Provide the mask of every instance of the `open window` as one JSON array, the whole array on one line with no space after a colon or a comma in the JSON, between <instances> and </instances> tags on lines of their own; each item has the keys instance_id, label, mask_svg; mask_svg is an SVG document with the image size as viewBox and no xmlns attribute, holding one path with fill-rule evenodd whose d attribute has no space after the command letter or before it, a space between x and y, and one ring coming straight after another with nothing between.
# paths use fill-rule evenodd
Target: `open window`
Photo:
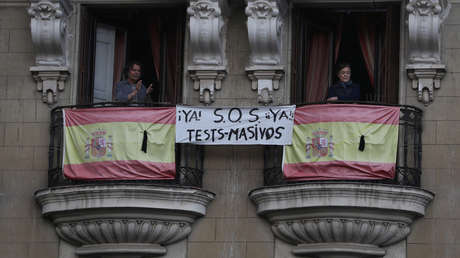
<instances>
[{"instance_id":1,"label":"open window","mask_svg":"<svg viewBox=\"0 0 460 258\"><path fill-rule=\"evenodd\" d=\"M352 80L361 85L361 100L385 103L398 103L399 81L399 59L400 7L399 3L386 4L333 6L317 6L305 8L294 8L293 15L293 46L292 92L292 103L299 104L309 102L320 102L326 99L328 87L336 82L336 72L334 68L338 63L345 62L350 63L352 67Z\"/></svg>"},{"instance_id":2,"label":"open window","mask_svg":"<svg viewBox=\"0 0 460 258\"><path fill-rule=\"evenodd\" d=\"M142 73L142 79L146 88L151 82L154 86L154 91L147 97L149 101L176 104L181 96L181 82L182 60L183 40L185 20L185 8L154 8L143 6L82 6L80 20L80 37L79 86L77 104L87 104L110 101L114 100L116 83L126 78L127 63L133 60L139 61L143 64Z\"/></svg>"}]
</instances>

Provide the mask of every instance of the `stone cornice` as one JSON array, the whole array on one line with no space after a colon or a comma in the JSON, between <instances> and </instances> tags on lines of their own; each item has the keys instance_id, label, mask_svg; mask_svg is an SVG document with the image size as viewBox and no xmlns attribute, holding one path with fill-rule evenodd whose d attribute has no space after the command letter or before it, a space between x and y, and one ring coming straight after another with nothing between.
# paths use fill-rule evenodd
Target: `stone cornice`
<instances>
[{"instance_id":1,"label":"stone cornice","mask_svg":"<svg viewBox=\"0 0 460 258\"><path fill-rule=\"evenodd\" d=\"M412 187L379 184L351 183L311 183L307 184L283 186L284 187L266 187L253 190L250 194L251 199L256 203L258 208L257 212L262 215L271 211L282 209L298 208L303 205L310 207L321 207L325 206L344 207L363 207L389 209L402 209L420 216L424 216L425 208L431 201L434 197L434 194L428 191Z\"/></svg>"},{"instance_id":2,"label":"stone cornice","mask_svg":"<svg viewBox=\"0 0 460 258\"><path fill-rule=\"evenodd\" d=\"M176 187L151 186L147 185L132 185L128 184L124 185L119 184L115 185L107 184L109 185L84 185L49 188L37 191L35 195L38 202L42 207L42 214L46 216L53 213L74 210L100 208L119 208L123 207L130 208L161 209L189 212L199 216L205 215L206 207L214 198L214 194L210 192L194 188Z\"/></svg>"}]
</instances>

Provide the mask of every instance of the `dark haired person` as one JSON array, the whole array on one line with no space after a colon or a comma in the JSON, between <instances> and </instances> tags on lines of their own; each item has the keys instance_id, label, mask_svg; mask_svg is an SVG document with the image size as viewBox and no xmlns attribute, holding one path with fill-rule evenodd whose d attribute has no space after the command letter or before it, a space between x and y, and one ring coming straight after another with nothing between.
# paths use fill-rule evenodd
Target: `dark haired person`
<instances>
[{"instance_id":1,"label":"dark haired person","mask_svg":"<svg viewBox=\"0 0 460 258\"><path fill-rule=\"evenodd\" d=\"M351 80L351 65L347 63L342 63L337 66L336 73L338 80L338 82L331 86L328 90L327 101L347 101L356 100L354 101L360 100L360 88L359 84L353 83Z\"/></svg>"},{"instance_id":2,"label":"dark haired person","mask_svg":"<svg viewBox=\"0 0 460 258\"><path fill-rule=\"evenodd\" d=\"M142 80L140 80L142 70L141 72L142 65L138 62L131 62L128 67L127 80L124 80L117 83L116 88L116 97L117 101L126 102L145 102L146 96L152 92L153 88L152 84L146 89L144 85L142 84Z\"/></svg>"}]
</instances>

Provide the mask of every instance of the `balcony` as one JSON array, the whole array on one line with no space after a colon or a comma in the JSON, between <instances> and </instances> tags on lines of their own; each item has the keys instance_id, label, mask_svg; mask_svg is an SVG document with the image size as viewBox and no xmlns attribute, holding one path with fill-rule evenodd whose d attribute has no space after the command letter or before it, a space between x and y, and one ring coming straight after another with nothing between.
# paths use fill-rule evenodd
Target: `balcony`
<instances>
[{"instance_id":1,"label":"balcony","mask_svg":"<svg viewBox=\"0 0 460 258\"><path fill-rule=\"evenodd\" d=\"M47 218L52 221L60 238L71 245L75 254L81 256L97 256L116 255L124 257L165 256L168 252L167 247L184 239L191 233L193 224L197 218L204 216L208 205L216 196L212 193L202 189L203 163L203 151L200 146L188 145L176 145L176 175L174 179L168 180L72 180L64 176L62 167L63 161L63 108L97 108L136 107L148 105L130 105L118 103L103 103L89 106L77 106L57 107L51 111L48 188L39 190L34 194L42 209L42 214ZM176 250L173 255L180 257L186 257Z\"/></svg>"},{"instance_id":2,"label":"balcony","mask_svg":"<svg viewBox=\"0 0 460 258\"><path fill-rule=\"evenodd\" d=\"M401 245L410 233L410 228L415 219L425 216L425 209L433 199L435 194L420 188L422 143L421 138L422 129L421 125L422 111L414 106L400 106L399 132L395 174L393 179L367 180L339 180L317 181L298 180L294 181L285 179L280 165L282 161L282 148L274 146L266 146L265 153L264 187L251 190L249 197L256 206L258 215L267 219L271 225L272 231L277 238L290 245L292 254L296 256L303 256L323 258L342 257L352 258L377 257L406 257L405 244Z\"/></svg>"}]
</instances>

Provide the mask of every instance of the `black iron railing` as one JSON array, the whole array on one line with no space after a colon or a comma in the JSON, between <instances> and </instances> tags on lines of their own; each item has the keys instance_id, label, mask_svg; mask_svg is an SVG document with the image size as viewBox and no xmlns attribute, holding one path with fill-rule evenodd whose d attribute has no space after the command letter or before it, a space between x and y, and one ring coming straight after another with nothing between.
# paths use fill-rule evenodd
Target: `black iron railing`
<instances>
[{"instance_id":1,"label":"black iron railing","mask_svg":"<svg viewBox=\"0 0 460 258\"><path fill-rule=\"evenodd\" d=\"M62 110L65 108L80 108L135 107L165 107L170 105L159 103L133 104L108 102L106 103L100 103L89 105L85 105L63 106L54 108L51 112L50 139L49 154L48 183L50 187L57 186L83 184L111 184L123 182L149 184L176 185L187 186L202 187L203 167L203 147L198 145L184 144L176 144L176 176L174 180L110 180L98 181L72 180L64 176L62 171L63 145L63 119Z\"/></svg>"},{"instance_id":2,"label":"black iron railing","mask_svg":"<svg viewBox=\"0 0 460 258\"><path fill-rule=\"evenodd\" d=\"M400 116L399 131L398 146L395 176L393 179L379 180L352 180L355 181L372 182L404 185L420 187L422 144L421 140L422 126L422 110L414 106L402 105L392 105L400 107ZM281 167L282 161L282 153L283 151L281 146L265 146L264 153L264 185L268 186L273 185L279 185L295 183L300 183L303 181L289 181L284 178ZM375 103L361 102L359 104L383 105ZM306 105L312 105L321 103L303 104ZM345 180L348 182L351 180Z\"/></svg>"}]
</instances>

